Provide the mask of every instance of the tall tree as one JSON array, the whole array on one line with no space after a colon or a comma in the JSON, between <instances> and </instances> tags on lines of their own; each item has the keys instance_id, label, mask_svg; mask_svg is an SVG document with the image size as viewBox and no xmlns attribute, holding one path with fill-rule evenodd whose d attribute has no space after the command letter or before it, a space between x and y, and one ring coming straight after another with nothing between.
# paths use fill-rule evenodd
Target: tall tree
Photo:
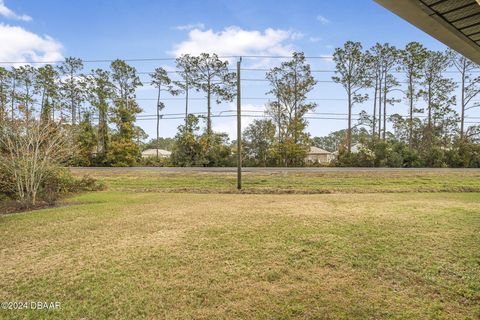
<instances>
[{"instance_id":1,"label":"tall tree","mask_svg":"<svg viewBox=\"0 0 480 320\"><path fill-rule=\"evenodd\" d=\"M316 107L316 103L307 102L307 94L314 88L316 81L311 74L311 67L306 61L304 53L294 52L291 60L284 62L278 67L274 67L265 75L270 84L271 90L266 94L272 94L276 97L276 101L271 103L269 112L272 116L280 118L280 123L285 129L279 128L279 132L284 131L284 138L291 138L294 144L303 139L304 130L307 124L305 117L306 113L312 110ZM276 115L280 112L280 116Z\"/></svg>"},{"instance_id":2,"label":"tall tree","mask_svg":"<svg viewBox=\"0 0 480 320\"><path fill-rule=\"evenodd\" d=\"M372 136L374 139L376 135L377 115L377 100L382 100L377 98L381 93L381 85L382 77L381 68L382 68L380 56L381 56L382 45L380 43L376 43L373 47L366 51L366 55L365 59L368 64L367 72L370 79L370 83L374 86L373 109L373 113L371 122L372 126Z\"/></svg>"},{"instance_id":3,"label":"tall tree","mask_svg":"<svg viewBox=\"0 0 480 320\"><path fill-rule=\"evenodd\" d=\"M140 149L137 143L138 137L143 133L135 125L136 117L142 110L138 105L135 99L136 97L135 92L138 87L142 85L135 68L129 65L124 60L116 60L111 63L112 79L114 86L114 107L112 110L112 122L116 125L117 131L112 140L109 157L111 162L119 166L131 166L140 158Z\"/></svg>"},{"instance_id":4,"label":"tall tree","mask_svg":"<svg viewBox=\"0 0 480 320\"><path fill-rule=\"evenodd\" d=\"M37 74L37 70L29 65L24 65L26 66L21 66L16 70L18 75L18 86L22 91L18 95L23 105L21 105L20 109L25 114L25 118L28 123L34 110L35 97L34 96L35 91L34 88L35 83Z\"/></svg>"},{"instance_id":5,"label":"tall tree","mask_svg":"<svg viewBox=\"0 0 480 320\"><path fill-rule=\"evenodd\" d=\"M409 109L409 138L408 136L410 147L412 146L413 138L414 118L414 114L416 111L414 104L418 99L420 95L417 88L420 80L422 79L422 73L427 55L427 51L423 46L423 45L417 42L411 42L406 45L405 49L400 51L400 67L405 73L407 84L406 97L408 101Z\"/></svg>"},{"instance_id":6,"label":"tall tree","mask_svg":"<svg viewBox=\"0 0 480 320\"><path fill-rule=\"evenodd\" d=\"M383 105L383 130L382 137L384 141L386 138L387 110L387 103L393 105L397 100L388 97L388 95L392 89L399 85L399 83L393 73L397 66L399 53L395 47L390 45L387 43L382 46L381 53L380 61L381 65L381 72L383 87L382 91ZM382 127L379 123L379 138L380 136L380 128ZM380 118L380 123L382 120Z\"/></svg>"},{"instance_id":7,"label":"tall tree","mask_svg":"<svg viewBox=\"0 0 480 320\"><path fill-rule=\"evenodd\" d=\"M7 105L9 100L10 82L10 72L6 69L2 67L0 67L0 123L2 122L5 117L6 119L7 109Z\"/></svg>"},{"instance_id":8,"label":"tall tree","mask_svg":"<svg viewBox=\"0 0 480 320\"><path fill-rule=\"evenodd\" d=\"M198 56L190 58L190 75L192 83L192 86L205 93L207 101L207 126L206 130L207 134L212 134L211 107L211 102L212 98L216 98L216 102L219 103L223 101L232 101L236 91L236 74L228 71L228 61L221 61L216 54L203 53Z\"/></svg>"},{"instance_id":9,"label":"tall tree","mask_svg":"<svg viewBox=\"0 0 480 320\"><path fill-rule=\"evenodd\" d=\"M480 94L480 76L474 77L472 70L480 68L477 64L451 49L450 49L448 53L452 62L453 66L457 69L460 74L460 108L461 112L460 117L460 140L464 140L465 132L465 115L466 111L475 108L480 107L480 103L472 101L474 98Z\"/></svg>"},{"instance_id":10,"label":"tall tree","mask_svg":"<svg viewBox=\"0 0 480 320\"><path fill-rule=\"evenodd\" d=\"M10 90L10 100L11 108L10 106L11 116L11 120L13 121L15 117L15 105L17 97L18 96L16 88L17 88L17 83L19 78L18 69L14 67L12 67L10 71L10 77L11 81Z\"/></svg>"},{"instance_id":11,"label":"tall tree","mask_svg":"<svg viewBox=\"0 0 480 320\"><path fill-rule=\"evenodd\" d=\"M39 68L35 84L35 88L37 92L41 95L40 114L42 119L47 120L54 119L54 105L59 93L57 83L58 85L58 72L50 65L48 64Z\"/></svg>"},{"instance_id":12,"label":"tall tree","mask_svg":"<svg viewBox=\"0 0 480 320\"><path fill-rule=\"evenodd\" d=\"M297 165L302 163L309 146L309 136L305 129L308 123L305 116L316 107L315 103L307 102L307 94L314 88L316 81L311 74L311 67L306 61L304 53L294 52L291 60L284 62L278 67L273 68L265 75L270 84L271 90L266 94L273 94L277 100L268 105L267 112L278 125L278 130L279 138L277 146L279 157L283 165Z\"/></svg>"},{"instance_id":13,"label":"tall tree","mask_svg":"<svg viewBox=\"0 0 480 320\"><path fill-rule=\"evenodd\" d=\"M421 93L427 105L427 121L426 134L424 138L427 143L431 144L435 128L435 113L440 112L445 112L455 101L452 93L455 88L455 84L452 79L444 77L444 73L450 65L450 60L448 56L442 52L432 51L428 51L423 71L424 79L422 83L423 87Z\"/></svg>"},{"instance_id":14,"label":"tall tree","mask_svg":"<svg viewBox=\"0 0 480 320\"><path fill-rule=\"evenodd\" d=\"M193 82L192 79L192 70L193 62L194 58L188 54L184 54L176 59L176 66L179 75L182 80L180 81L176 81L173 83L185 93L185 124L183 128L187 127L188 114L189 106L189 92Z\"/></svg>"},{"instance_id":15,"label":"tall tree","mask_svg":"<svg viewBox=\"0 0 480 320\"><path fill-rule=\"evenodd\" d=\"M112 81L115 86L115 94L116 100L120 99L124 100L126 108L131 100L135 99L135 92L138 87L143 85L142 84L135 68L127 64L125 61L117 59L111 63L111 75Z\"/></svg>"},{"instance_id":16,"label":"tall tree","mask_svg":"<svg viewBox=\"0 0 480 320\"><path fill-rule=\"evenodd\" d=\"M116 60L111 63L111 74L112 82L114 85L114 104L115 108L112 110L115 116L114 122L117 124L118 132L121 137L128 139L133 139L135 134L134 123L136 120L136 114L140 113L141 111L135 100L136 95L135 94L136 88L142 85L142 84L135 68L129 65L124 60Z\"/></svg>"},{"instance_id":17,"label":"tall tree","mask_svg":"<svg viewBox=\"0 0 480 320\"><path fill-rule=\"evenodd\" d=\"M83 68L83 63L81 59L72 57L68 57L58 68L62 79L61 82L61 90L62 98L69 107L71 115L71 122L73 126L81 121L81 110L80 106L85 99L85 85L84 78L81 72Z\"/></svg>"},{"instance_id":18,"label":"tall tree","mask_svg":"<svg viewBox=\"0 0 480 320\"><path fill-rule=\"evenodd\" d=\"M352 111L354 104L363 102L368 99L368 95L359 93L360 90L366 88L370 85L370 81L367 70L368 66L366 56L363 52L361 43L357 42L347 41L342 48L336 48L333 57L333 59L336 64L335 76L332 77L333 81L342 85L347 94L348 104L348 118L347 141L347 150L349 154L351 149L352 119Z\"/></svg>"},{"instance_id":19,"label":"tall tree","mask_svg":"<svg viewBox=\"0 0 480 320\"><path fill-rule=\"evenodd\" d=\"M161 102L161 93L165 92L171 95L177 95L180 91L174 87L170 78L169 78L166 70L160 67L155 69L155 71L150 75L151 79L151 84L157 88L158 93L157 97L156 118L157 121L156 126L156 140L159 141L159 133L160 115L160 111L164 109L165 106L163 102ZM156 148L156 156L159 160L159 155L158 148Z\"/></svg>"},{"instance_id":20,"label":"tall tree","mask_svg":"<svg viewBox=\"0 0 480 320\"><path fill-rule=\"evenodd\" d=\"M88 93L87 98L98 114L98 132L97 134L99 149L98 153L102 162L106 161L107 154L109 150L108 117L110 110L110 102L113 97L113 85L110 80L110 72L101 69L97 69L92 71L91 74L87 78L87 91Z\"/></svg>"}]
</instances>

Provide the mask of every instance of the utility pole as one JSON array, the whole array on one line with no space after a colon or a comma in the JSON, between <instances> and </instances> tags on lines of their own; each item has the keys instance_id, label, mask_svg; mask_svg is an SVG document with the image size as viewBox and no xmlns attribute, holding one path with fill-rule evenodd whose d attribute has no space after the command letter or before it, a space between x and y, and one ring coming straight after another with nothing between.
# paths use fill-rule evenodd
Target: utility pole
<instances>
[{"instance_id":1,"label":"utility pole","mask_svg":"<svg viewBox=\"0 0 480 320\"><path fill-rule=\"evenodd\" d=\"M185 105L185 131L187 130L188 116L188 112L189 94L189 86L188 77L188 73L186 73L185 81L185 92L186 96Z\"/></svg>"},{"instance_id":2,"label":"utility pole","mask_svg":"<svg viewBox=\"0 0 480 320\"><path fill-rule=\"evenodd\" d=\"M241 191L242 185L242 157L241 152L242 154L242 150L241 139L242 141L241 132L241 90L240 75L241 63L242 59L241 56L237 64L237 189Z\"/></svg>"},{"instance_id":3,"label":"utility pole","mask_svg":"<svg viewBox=\"0 0 480 320\"><path fill-rule=\"evenodd\" d=\"M159 115L161 105L160 104L161 82L160 84L159 82L158 89L157 105L156 112L157 119L156 128L156 156L157 162L159 159L159 152L158 148L159 140L159 129L160 117L160 113Z\"/></svg>"}]
</instances>

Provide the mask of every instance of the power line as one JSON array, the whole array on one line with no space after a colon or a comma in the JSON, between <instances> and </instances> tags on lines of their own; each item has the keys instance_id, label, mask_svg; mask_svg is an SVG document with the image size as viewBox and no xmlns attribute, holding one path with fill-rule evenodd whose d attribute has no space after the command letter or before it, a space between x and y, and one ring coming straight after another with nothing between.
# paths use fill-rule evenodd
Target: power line
<instances>
[{"instance_id":1,"label":"power line","mask_svg":"<svg viewBox=\"0 0 480 320\"><path fill-rule=\"evenodd\" d=\"M346 98L307 98L306 101L348 101L348 99ZM241 100L267 100L265 101L271 100L275 100L276 98L272 96L267 96L265 97L242 97ZM185 101L185 97L171 97L167 98L163 98L160 100L165 101ZM157 99L155 98L137 98L134 100L141 101L157 101ZM189 98L189 100L205 101L208 99L205 97L196 97L192 98ZM471 102L480 102L480 100L471 100ZM372 101L375 99L371 98L370 98L366 100L368 101Z\"/></svg>"},{"instance_id":2,"label":"power line","mask_svg":"<svg viewBox=\"0 0 480 320\"><path fill-rule=\"evenodd\" d=\"M166 61L175 61L178 57L156 57L154 58L130 58L122 59L118 58L114 59L81 59L83 63L110 63L117 60L121 60L127 62L143 62ZM237 59L241 57L244 59L291 59L293 56L279 55L224 55L222 56L218 56L219 59ZM48 60L42 61L25 60L21 61L0 61L0 64L60 64L65 62L65 60ZM330 55L321 55L319 56L305 56L305 59L322 60L330 60L334 57ZM241 71L256 71L267 72L271 70L266 68L242 68ZM317 73L334 73L336 70L327 70L315 69L310 72ZM449 70L445 73L461 73L457 70ZM395 73L404 73L404 71L398 70L391 72ZM169 70L168 73L179 73L179 71ZM232 68L228 71L235 71L237 70ZM145 74L149 74L149 72L140 72ZM480 72L479 70L472 72Z\"/></svg>"},{"instance_id":3,"label":"power line","mask_svg":"<svg viewBox=\"0 0 480 320\"><path fill-rule=\"evenodd\" d=\"M313 120L335 120L346 121L349 119L346 117L328 117L312 116L308 116L304 118L306 119ZM184 120L184 117L180 116L171 116L164 117L164 116L160 119L163 120ZM270 116L266 115L241 115L242 118L267 118ZM213 115L210 117L215 118L236 118L235 114L231 115ZM145 118L137 119L137 121L151 121L156 120L156 116L151 118ZM468 121L463 122L466 124L480 124L480 122ZM352 117L353 122L354 121L358 121L363 119L360 118L356 118Z\"/></svg>"},{"instance_id":4,"label":"power line","mask_svg":"<svg viewBox=\"0 0 480 320\"><path fill-rule=\"evenodd\" d=\"M81 61L84 63L101 63L112 62L116 60L122 60L126 62L138 62L161 61L173 61L177 59L176 57L161 57L157 58L138 58L116 59L86 59ZM289 59L293 56L257 55L225 55L223 56L218 56L219 59L236 59L241 57L244 59ZM65 62L65 60L36 61L30 60L26 60L22 61L0 61L0 64L59 64ZM328 60L332 59L332 56L306 56L305 59L323 59Z\"/></svg>"},{"instance_id":5,"label":"power line","mask_svg":"<svg viewBox=\"0 0 480 320\"><path fill-rule=\"evenodd\" d=\"M307 112L306 115L313 115L317 116L320 115L324 115L333 116L331 115L340 116L348 116L348 113L328 112ZM266 110L250 110L242 110L242 112L249 113L258 113L264 115L270 116ZM168 116L183 116L184 119L184 113L164 113L160 115L163 117ZM225 116L221 113L236 113L236 110L225 110L220 112L220 113L216 115L211 115L217 117L221 117ZM140 114L136 117L143 117L141 118L150 117L155 117L156 120L156 114ZM421 118L427 118L429 115L418 114L414 117ZM480 116L468 116L464 119L480 119ZM204 115L208 112L196 112L194 113L188 113L195 115ZM245 116L260 116L258 115L251 115L245 114ZM374 116L371 114L365 113L366 116ZM407 117L410 115L399 115L403 117ZM241 115L244 116L244 114ZM339 118L334 118L337 119ZM347 119L349 118L344 118Z\"/></svg>"},{"instance_id":6,"label":"power line","mask_svg":"<svg viewBox=\"0 0 480 320\"><path fill-rule=\"evenodd\" d=\"M269 82L271 81L265 78L242 78L241 81L252 82ZM339 83L333 80L325 80L318 78L316 78L314 77L317 83L334 83L338 84ZM400 84L407 84L410 82L406 81L396 81ZM451 81L456 84L461 84L461 82L459 81ZM220 81L216 81L215 83L222 83L222 81L218 80ZM183 83L186 81L181 81L175 81L178 82ZM145 82L148 82L146 79Z\"/></svg>"},{"instance_id":7,"label":"power line","mask_svg":"<svg viewBox=\"0 0 480 320\"><path fill-rule=\"evenodd\" d=\"M271 69L265 68L245 68L240 70L242 71L259 72L267 72L271 71ZM315 70L310 70L311 73L335 73L336 71L337 70L331 69L327 69L323 70L319 69L313 69ZM461 72L457 70L446 70L442 73L460 74ZM168 70L165 72L170 73L175 73L179 74L184 72L181 71L173 70ZM391 71L391 73L395 73L402 74L406 73L406 71L398 70L394 71ZM136 72L139 74L150 74L153 72L144 71L140 71L142 72ZM474 73L480 73L480 69L476 71L474 70L469 72ZM228 71L234 72L237 69L228 69Z\"/></svg>"},{"instance_id":8,"label":"power line","mask_svg":"<svg viewBox=\"0 0 480 320\"><path fill-rule=\"evenodd\" d=\"M241 81L259 82L269 82L269 80L267 79L263 79L250 78L246 79L241 79ZM318 80L315 82L320 83L338 83L332 80ZM409 82L405 81L398 81L398 83L402 84L406 84ZM462 83L461 82L457 82L453 81L453 83L458 84Z\"/></svg>"}]
</instances>

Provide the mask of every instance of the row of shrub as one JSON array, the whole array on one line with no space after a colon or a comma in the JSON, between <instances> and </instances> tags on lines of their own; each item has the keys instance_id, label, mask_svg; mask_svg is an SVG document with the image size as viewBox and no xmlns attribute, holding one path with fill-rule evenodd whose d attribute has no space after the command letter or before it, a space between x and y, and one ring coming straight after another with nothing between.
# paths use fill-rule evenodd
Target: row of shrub
<instances>
[{"instance_id":1,"label":"row of shrub","mask_svg":"<svg viewBox=\"0 0 480 320\"><path fill-rule=\"evenodd\" d=\"M388 141L376 141L367 143L363 143L357 152L348 153L344 151L341 151L337 160L331 164L335 166L348 167L406 167L419 168L423 167L450 168L480 168L480 145L466 142L458 144L449 148L445 148L440 146L432 146L421 151L410 147L405 142Z\"/></svg>"}]
</instances>

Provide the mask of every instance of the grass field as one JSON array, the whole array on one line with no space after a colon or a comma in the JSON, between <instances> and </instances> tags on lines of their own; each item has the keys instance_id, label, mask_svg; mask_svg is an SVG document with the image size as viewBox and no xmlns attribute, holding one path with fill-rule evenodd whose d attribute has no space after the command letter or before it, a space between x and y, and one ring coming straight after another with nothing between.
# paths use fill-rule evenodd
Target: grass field
<instances>
[{"instance_id":1,"label":"grass field","mask_svg":"<svg viewBox=\"0 0 480 320\"><path fill-rule=\"evenodd\" d=\"M402 171L394 170L366 172L361 171L355 172L280 172L266 173L248 172L243 174L243 193L337 193L434 192L480 192L480 170L466 170L460 171L447 169L443 171ZM84 171L73 169L74 174L79 175L87 174L104 182L109 190L142 192L149 191L174 192L229 193L236 192L236 173L210 172L206 173L196 172L181 173L175 172L164 172L152 170L123 170L101 169Z\"/></svg>"},{"instance_id":2,"label":"grass field","mask_svg":"<svg viewBox=\"0 0 480 320\"><path fill-rule=\"evenodd\" d=\"M97 173L108 184L108 191L80 195L67 199L57 208L0 216L0 301L59 301L61 309L48 311L20 310L0 310L0 318L23 319L57 318L62 319L253 319L480 319L480 193L408 193L407 186L418 188L411 180L428 182L421 185L439 191L450 183L459 187L478 187L474 177L463 178L453 175L434 177L400 177L397 186L387 175L370 180L379 182L370 194L214 194L215 180L226 190L232 188L222 175L200 178L196 175L171 177L142 174L122 174L118 177ZM306 185L314 191L333 181L350 193L370 186L359 177L331 176L310 179ZM211 194L150 192L139 191L177 188L183 178L198 183L195 187L209 185ZM251 189L259 180L262 187L275 188L295 185L298 176L290 180L277 178L272 182L252 175L245 182ZM380 189L392 192L399 190L403 193L379 193ZM177 179L178 186L166 183Z\"/></svg>"}]
</instances>

